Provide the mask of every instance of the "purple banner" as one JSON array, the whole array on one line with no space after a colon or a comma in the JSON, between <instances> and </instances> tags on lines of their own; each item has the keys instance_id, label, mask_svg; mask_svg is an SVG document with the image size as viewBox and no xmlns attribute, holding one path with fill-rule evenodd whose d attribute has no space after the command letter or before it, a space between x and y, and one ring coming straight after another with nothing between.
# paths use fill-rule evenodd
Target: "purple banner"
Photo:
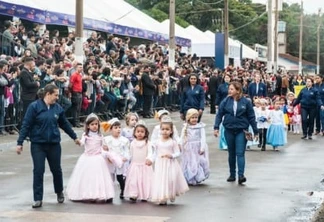
<instances>
[{"instance_id":1,"label":"purple banner","mask_svg":"<svg viewBox=\"0 0 324 222\"><path fill-rule=\"evenodd\" d=\"M75 16L66 14L43 10L33 8L15 4L0 1L0 14L17 17L23 19L38 23L45 24L58 25L75 27ZM103 21L86 18L83 19L85 29L94 30L115 34L133 37L139 38L146 39L163 43L168 43L168 35L136 28L125 26ZM176 37L176 44L185 47L191 47L191 40L183 38Z\"/></svg>"}]
</instances>

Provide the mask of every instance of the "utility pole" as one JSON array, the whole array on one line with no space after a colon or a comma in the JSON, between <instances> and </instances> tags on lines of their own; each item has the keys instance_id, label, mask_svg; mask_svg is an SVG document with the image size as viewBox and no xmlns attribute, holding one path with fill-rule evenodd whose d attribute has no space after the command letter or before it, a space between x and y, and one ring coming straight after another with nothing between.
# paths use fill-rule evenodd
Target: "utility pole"
<instances>
[{"instance_id":1,"label":"utility pole","mask_svg":"<svg viewBox=\"0 0 324 222\"><path fill-rule=\"evenodd\" d=\"M76 10L75 29L76 38L75 45L75 51L76 59L78 62L83 63L83 53L84 55L83 48L83 0L75 0L76 4Z\"/></svg>"},{"instance_id":2,"label":"utility pole","mask_svg":"<svg viewBox=\"0 0 324 222\"><path fill-rule=\"evenodd\" d=\"M175 66L175 51L176 47L175 34L175 0L170 0L169 7L169 45L169 58L168 63L169 67L173 68L174 70Z\"/></svg>"},{"instance_id":3,"label":"utility pole","mask_svg":"<svg viewBox=\"0 0 324 222\"><path fill-rule=\"evenodd\" d=\"M268 0L268 33L267 40L268 44L266 45L268 46L267 53L267 70L272 72L273 54L272 55L273 49L273 22L272 18L273 12L272 0Z\"/></svg>"},{"instance_id":4,"label":"utility pole","mask_svg":"<svg viewBox=\"0 0 324 222\"><path fill-rule=\"evenodd\" d=\"M317 72L316 72L319 76L320 72L320 33L322 20L321 19L321 9L319 9L318 12L318 21L317 36Z\"/></svg>"},{"instance_id":5,"label":"utility pole","mask_svg":"<svg viewBox=\"0 0 324 222\"><path fill-rule=\"evenodd\" d=\"M301 0L301 6L300 23L300 30L299 47L299 74L302 74L302 56L303 40L303 0Z\"/></svg>"},{"instance_id":6,"label":"utility pole","mask_svg":"<svg viewBox=\"0 0 324 222\"><path fill-rule=\"evenodd\" d=\"M275 3L275 20L274 31L275 35L274 40L274 70L275 74L277 74L278 68L278 28L279 12L279 4L278 0L276 0Z\"/></svg>"},{"instance_id":7,"label":"utility pole","mask_svg":"<svg viewBox=\"0 0 324 222\"><path fill-rule=\"evenodd\" d=\"M229 40L229 32L228 28L229 24L229 16L228 9L229 5L228 4L228 0L224 0L224 15L225 19L224 20L225 24L224 29L224 56L225 64L224 62L225 69L228 66L229 62L229 55L228 57L229 52L229 48L228 44Z\"/></svg>"}]
</instances>

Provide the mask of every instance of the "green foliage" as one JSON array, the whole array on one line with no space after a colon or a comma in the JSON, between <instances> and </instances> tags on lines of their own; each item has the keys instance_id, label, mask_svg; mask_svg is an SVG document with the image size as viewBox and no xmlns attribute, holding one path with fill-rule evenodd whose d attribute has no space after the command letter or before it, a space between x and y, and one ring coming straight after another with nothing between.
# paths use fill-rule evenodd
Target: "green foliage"
<instances>
[{"instance_id":1,"label":"green foliage","mask_svg":"<svg viewBox=\"0 0 324 222\"><path fill-rule=\"evenodd\" d=\"M230 36L248 45L258 44L267 45L267 19L266 6L263 4L256 4L249 0L229 0L229 28ZM191 24L203 31L210 30L214 32L222 30L222 11L224 7L224 1L212 0L176 0L176 21L179 26L186 27ZM287 45L287 53L298 56L299 46L299 38L300 18L301 8L299 4L291 4L283 3L283 10L279 15L281 21L286 21ZM317 33L318 16L314 14L304 16L303 49L303 58L312 62L316 63ZM161 22L169 18L169 0L125 0L146 13L155 19ZM320 31L323 40L324 32L324 15L322 21L322 27ZM324 52L324 44L321 44L321 52Z\"/></svg>"}]
</instances>

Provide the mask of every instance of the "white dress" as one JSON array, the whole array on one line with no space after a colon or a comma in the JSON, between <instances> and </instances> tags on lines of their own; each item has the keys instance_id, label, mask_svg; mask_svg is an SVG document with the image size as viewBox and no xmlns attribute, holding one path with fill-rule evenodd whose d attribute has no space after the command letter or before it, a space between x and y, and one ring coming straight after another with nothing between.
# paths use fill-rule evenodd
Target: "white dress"
<instances>
[{"instance_id":1,"label":"white dress","mask_svg":"<svg viewBox=\"0 0 324 222\"><path fill-rule=\"evenodd\" d=\"M130 157L130 153L129 148L130 148L130 144L128 139L122 136L116 138L110 135L111 136L107 136L104 138L104 142L108 147L108 149L112 151L118 155L122 158L126 158L129 162ZM126 176L127 167L128 165L126 161L121 167L119 167L111 163L107 164L109 165L110 172L113 174L120 175L124 175Z\"/></svg>"},{"instance_id":2,"label":"white dress","mask_svg":"<svg viewBox=\"0 0 324 222\"><path fill-rule=\"evenodd\" d=\"M175 197L180 195L184 193L189 190L189 188L184 177L183 173L178 161L176 159L180 154L179 148L177 142L171 139L167 141L158 140L155 145L155 166L153 180L152 194L151 201L159 203L164 203L169 200L174 201ZM167 154L171 154L173 158L172 159L161 157Z\"/></svg>"}]
</instances>

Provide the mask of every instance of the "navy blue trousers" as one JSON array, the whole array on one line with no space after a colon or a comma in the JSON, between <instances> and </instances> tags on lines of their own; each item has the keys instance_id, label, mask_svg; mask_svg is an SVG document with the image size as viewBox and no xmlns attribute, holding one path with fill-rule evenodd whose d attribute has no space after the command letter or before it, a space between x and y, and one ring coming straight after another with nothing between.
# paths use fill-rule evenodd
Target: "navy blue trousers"
<instances>
[{"instance_id":1,"label":"navy blue trousers","mask_svg":"<svg viewBox=\"0 0 324 222\"><path fill-rule=\"evenodd\" d=\"M34 201L39 201L43 200L43 183L45 168L45 160L47 159L49 166L53 176L54 189L55 193L61 193L63 190L63 176L61 166L61 148L60 143L31 143L31 153L34 167L33 172L33 185Z\"/></svg>"}]
</instances>

